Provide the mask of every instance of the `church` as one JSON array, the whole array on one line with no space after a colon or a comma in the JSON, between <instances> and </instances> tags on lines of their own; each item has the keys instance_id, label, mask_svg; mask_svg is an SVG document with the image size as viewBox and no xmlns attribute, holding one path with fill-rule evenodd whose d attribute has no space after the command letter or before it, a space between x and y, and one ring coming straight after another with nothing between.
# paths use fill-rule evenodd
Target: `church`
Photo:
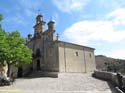
<instances>
[{"instance_id":1,"label":"church","mask_svg":"<svg viewBox=\"0 0 125 93\"><path fill-rule=\"evenodd\" d=\"M55 27L54 29L55 22L51 20L47 23L48 27L49 28L45 29L46 23L43 19L43 17L40 13L36 18L36 22L34 26L34 35L30 34L28 34L27 43L28 47L32 49L33 53L33 55L32 53L33 59L31 65L30 65L33 71L53 72L60 72L64 73L68 72L83 73L93 72L94 71L96 67L95 62L94 48L89 47L81 45L71 43L58 40L58 36L59 35L55 36L55 31L56 33Z\"/></svg>"}]
</instances>

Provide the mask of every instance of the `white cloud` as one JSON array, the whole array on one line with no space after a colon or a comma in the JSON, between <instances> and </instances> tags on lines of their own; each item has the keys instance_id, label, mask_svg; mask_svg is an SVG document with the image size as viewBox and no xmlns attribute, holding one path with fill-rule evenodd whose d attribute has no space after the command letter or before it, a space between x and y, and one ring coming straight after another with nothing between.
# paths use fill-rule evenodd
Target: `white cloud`
<instances>
[{"instance_id":1,"label":"white cloud","mask_svg":"<svg viewBox=\"0 0 125 93\"><path fill-rule=\"evenodd\" d=\"M65 30L63 35L70 41L76 43L83 44L87 44L92 41L94 40L97 41L95 40L100 40L108 42L117 42L122 40L125 39L125 35L124 37L125 31L114 31L113 27L112 22L108 21L81 21L76 23L75 23Z\"/></svg>"},{"instance_id":2,"label":"white cloud","mask_svg":"<svg viewBox=\"0 0 125 93\"><path fill-rule=\"evenodd\" d=\"M116 25L125 25L125 9L124 8L120 8L118 9L117 9L108 14L107 17L108 18L112 19L113 24Z\"/></svg>"},{"instance_id":3,"label":"white cloud","mask_svg":"<svg viewBox=\"0 0 125 93\"><path fill-rule=\"evenodd\" d=\"M65 40L69 40L67 41L72 42L77 44L88 45L93 45L94 42L101 44L102 47L103 45L104 44L111 44L107 46L114 46L114 48L110 49L111 51L106 52L106 49L103 54L105 54L110 57L119 58L125 59L125 49L120 46L120 49L116 49L114 44L118 44L119 42L123 42L124 45L125 35L125 30L121 30L115 29L115 27L119 27L120 29L121 25L125 24L125 9L120 8L120 9L115 10L110 13L106 15L105 16L106 21L102 20L88 21L87 20L79 21L73 24L69 27L65 29L63 34L62 36L63 38L61 39ZM95 50L99 52L98 53L100 52L97 50L101 50L102 49L97 49ZM95 48L99 46L95 45ZM105 43L103 43L104 41Z\"/></svg>"},{"instance_id":4,"label":"white cloud","mask_svg":"<svg viewBox=\"0 0 125 93\"><path fill-rule=\"evenodd\" d=\"M125 49L118 49L120 50L109 51L111 52L107 53L107 56L115 58L125 59Z\"/></svg>"},{"instance_id":5,"label":"white cloud","mask_svg":"<svg viewBox=\"0 0 125 93\"><path fill-rule=\"evenodd\" d=\"M78 11L83 9L83 7L91 0L53 0L54 6L55 4L57 8L62 11L65 12Z\"/></svg>"}]
</instances>

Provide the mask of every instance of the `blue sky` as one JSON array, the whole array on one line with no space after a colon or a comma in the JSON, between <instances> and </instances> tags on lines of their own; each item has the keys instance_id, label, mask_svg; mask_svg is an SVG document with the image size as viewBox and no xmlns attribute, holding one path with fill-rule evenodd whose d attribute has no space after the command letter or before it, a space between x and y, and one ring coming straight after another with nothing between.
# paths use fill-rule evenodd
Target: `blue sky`
<instances>
[{"instance_id":1,"label":"blue sky","mask_svg":"<svg viewBox=\"0 0 125 93\"><path fill-rule=\"evenodd\" d=\"M35 18L38 14L38 10L40 10L46 23L52 18L54 19L56 24L55 28L57 32L60 36L60 40L63 40L69 42L75 43L92 47L96 49L95 52L96 55L101 54L111 57L120 58L125 59L125 29L125 1L123 0L1 0L0 3L0 13L4 15L4 19L2 22L3 28L7 31L13 31L17 30L21 32L22 36L26 38L26 37L28 33L32 33L33 35L34 31L33 27L35 24ZM47 25L46 28L47 30Z\"/></svg>"}]
</instances>

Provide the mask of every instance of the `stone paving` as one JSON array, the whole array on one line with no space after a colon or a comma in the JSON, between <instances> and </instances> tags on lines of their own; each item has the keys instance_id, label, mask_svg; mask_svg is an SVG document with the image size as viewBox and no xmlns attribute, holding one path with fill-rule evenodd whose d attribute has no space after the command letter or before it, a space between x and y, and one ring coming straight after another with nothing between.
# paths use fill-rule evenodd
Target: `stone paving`
<instances>
[{"instance_id":1,"label":"stone paving","mask_svg":"<svg viewBox=\"0 0 125 93\"><path fill-rule=\"evenodd\" d=\"M73 74L69 73L68 74L66 73L62 73L58 75L58 78L43 77L37 78L28 78L16 79L16 82L13 83L13 85L9 86L0 87L0 93L116 93L114 89L111 85L112 84L110 84L105 81L101 81L103 80L96 79L92 77L91 76L90 74L86 74L72 73Z\"/></svg>"}]
</instances>

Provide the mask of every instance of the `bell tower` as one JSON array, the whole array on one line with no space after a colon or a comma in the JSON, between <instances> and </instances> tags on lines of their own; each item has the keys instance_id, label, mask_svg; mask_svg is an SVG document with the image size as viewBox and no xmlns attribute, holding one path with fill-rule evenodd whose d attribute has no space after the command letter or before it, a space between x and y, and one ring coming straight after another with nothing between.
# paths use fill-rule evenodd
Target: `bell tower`
<instances>
[{"instance_id":1,"label":"bell tower","mask_svg":"<svg viewBox=\"0 0 125 93\"><path fill-rule=\"evenodd\" d=\"M38 23L42 22L42 18L43 16L42 15L38 15L36 18L36 24L40 24Z\"/></svg>"},{"instance_id":2,"label":"bell tower","mask_svg":"<svg viewBox=\"0 0 125 93\"><path fill-rule=\"evenodd\" d=\"M51 20L48 22L48 30L50 31L54 31L55 30L54 26L55 22Z\"/></svg>"},{"instance_id":3,"label":"bell tower","mask_svg":"<svg viewBox=\"0 0 125 93\"><path fill-rule=\"evenodd\" d=\"M41 34L39 33L43 33L45 30L45 22L43 21L43 17L40 13L36 18L36 23L34 27L34 32L35 30L34 35L37 36Z\"/></svg>"}]
</instances>

